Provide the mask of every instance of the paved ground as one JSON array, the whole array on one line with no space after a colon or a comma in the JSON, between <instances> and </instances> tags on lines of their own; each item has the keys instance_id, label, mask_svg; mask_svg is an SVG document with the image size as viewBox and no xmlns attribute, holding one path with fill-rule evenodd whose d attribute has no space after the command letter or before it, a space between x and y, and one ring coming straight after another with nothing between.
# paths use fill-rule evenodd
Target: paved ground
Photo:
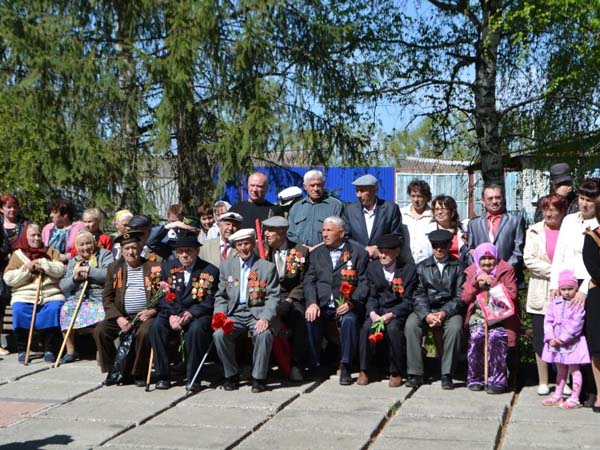
<instances>
[{"instance_id":1,"label":"paved ground","mask_svg":"<svg viewBox=\"0 0 600 450\"><path fill-rule=\"evenodd\" d=\"M587 409L564 411L554 407L543 407L534 387L524 388L517 394L492 395L470 392L462 385L453 391L442 391L438 382L415 389L403 387L392 389L383 381L364 386L341 387L336 376L322 383L310 382L295 385L277 382L270 384L271 391L253 395L247 385L234 392L225 392L219 385L208 385L199 393L186 398L183 387L147 392L134 386L102 387L103 379L94 361L82 361L55 369L37 358L27 368L17 363L15 354L0 360L0 449L79 449L102 448L117 450L150 449L217 449L228 448L251 449L441 449L494 449L511 450L536 448L551 449L600 449L600 416Z\"/></svg>"}]
</instances>

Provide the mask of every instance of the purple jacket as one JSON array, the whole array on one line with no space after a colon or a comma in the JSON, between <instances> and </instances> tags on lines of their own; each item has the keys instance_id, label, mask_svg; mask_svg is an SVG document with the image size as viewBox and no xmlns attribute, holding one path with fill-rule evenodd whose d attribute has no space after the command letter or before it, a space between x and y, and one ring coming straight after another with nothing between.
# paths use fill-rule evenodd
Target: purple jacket
<instances>
[{"instance_id":1,"label":"purple jacket","mask_svg":"<svg viewBox=\"0 0 600 450\"><path fill-rule=\"evenodd\" d=\"M544 326L544 340L545 344L542 356L543 360L550 363L573 364L585 364L590 362L588 348L585 340L582 335L585 313L583 306L573 306L568 302L559 296L550 301L545 317ZM548 342L554 338L559 340L565 344L558 347L551 347Z\"/></svg>"}]
</instances>

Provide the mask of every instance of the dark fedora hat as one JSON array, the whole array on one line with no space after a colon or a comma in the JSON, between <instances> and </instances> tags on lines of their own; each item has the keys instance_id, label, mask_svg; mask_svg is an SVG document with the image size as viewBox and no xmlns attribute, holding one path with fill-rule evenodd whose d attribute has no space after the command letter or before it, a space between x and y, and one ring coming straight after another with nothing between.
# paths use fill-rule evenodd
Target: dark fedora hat
<instances>
[{"instance_id":1,"label":"dark fedora hat","mask_svg":"<svg viewBox=\"0 0 600 450\"><path fill-rule=\"evenodd\" d=\"M173 248L188 247L199 247L202 245L198 240L198 235L190 231L185 230L181 230L177 235L176 239L172 245Z\"/></svg>"}]
</instances>

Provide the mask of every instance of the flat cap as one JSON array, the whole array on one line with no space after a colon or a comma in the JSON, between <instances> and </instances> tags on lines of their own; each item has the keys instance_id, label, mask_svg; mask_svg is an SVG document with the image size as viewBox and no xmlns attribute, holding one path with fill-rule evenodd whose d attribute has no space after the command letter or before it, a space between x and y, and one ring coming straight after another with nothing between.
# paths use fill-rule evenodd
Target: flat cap
<instances>
[{"instance_id":1,"label":"flat cap","mask_svg":"<svg viewBox=\"0 0 600 450\"><path fill-rule=\"evenodd\" d=\"M549 169L551 180L554 184L558 184L568 182L572 182L571 169L567 163L559 163L552 165Z\"/></svg>"},{"instance_id":2,"label":"flat cap","mask_svg":"<svg viewBox=\"0 0 600 450\"><path fill-rule=\"evenodd\" d=\"M279 202L281 206L286 206L292 202L293 200L302 196L302 191L299 187L295 186L291 186L282 190L278 195Z\"/></svg>"},{"instance_id":3,"label":"flat cap","mask_svg":"<svg viewBox=\"0 0 600 450\"><path fill-rule=\"evenodd\" d=\"M287 219L281 216L272 216L262 222L262 225L265 227L284 228L289 226L289 223Z\"/></svg>"},{"instance_id":4,"label":"flat cap","mask_svg":"<svg viewBox=\"0 0 600 450\"><path fill-rule=\"evenodd\" d=\"M392 249L401 247L402 243L401 239L397 235L391 234L383 234L374 244L380 249Z\"/></svg>"},{"instance_id":5,"label":"flat cap","mask_svg":"<svg viewBox=\"0 0 600 450\"><path fill-rule=\"evenodd\" d=\"M198 236L197 234L187 230L180 230L175 241L173 242L172 246L173 248L188 247L200 247L202 244L198 242Z\"/></svg>"},{"instance_id":6,"label":"flat cap","mask_svg":"<svg viewBox=\"0 0 600 450\"><path fill-rule=\"evenodd\" d=\"M118 235L115 237L114 242L119 244L122 246L127 244L131 242L140 242L141 238L144 233L141 231L133 230Z\"/></svg>"},{"instance_id":7,"label":"flat cap","mask_svg":"<svg viewBox=\"0 0 600 450\"><path fill-rule=\"evenodd\" d=\"M256 238L256 233L254 229L250 228L243 228L245 229L241 229L234 233L229 237L229 241L231 244L235 244L235 242L248 239L255 240Z\"/></svg>"},{"instance_id":8,"label":"flat cap","mask_svg":"<svg viewBox=\"0 0 600 450\"><path fill-rule=\"evenodd\" d=\"M241 224L243 222L243 218L240 214L233 212L226 212L221 215L220 220L221 221L225 220L237 222Z\"/></svg>"},{"instance_id":9,"label":"flat cap","mask_svg":"<svg viewBox=\"0 0 600 450\"><path fill-rule=\"evenodd\" d=\"M370 174L366 174L354 180L352 183L355 186L377 186L378 182L377 178Z\"/></svg>"},{"instance_id":10,"label":"flat cap","mask_svg":"<svg viewBox=\"0 0 600 450\"><path fill-rule=\"evenodd\" d=\"M152 222L149 216L145 215L134 215L130 220L128 224L129 227L148 227L152 226Z\"/></svg>"},{"instance_id":11,"label":"flat cap","mask_svg":"<svg viewBox=\"0 0 600 450\"><path fill-rule=\"evenodd\" d=\"M428 237L430 242L433 244L437 244L450 243L454 236L451 232L443 229L438 229L429 233Z\"/></svg>"}]
</instances>

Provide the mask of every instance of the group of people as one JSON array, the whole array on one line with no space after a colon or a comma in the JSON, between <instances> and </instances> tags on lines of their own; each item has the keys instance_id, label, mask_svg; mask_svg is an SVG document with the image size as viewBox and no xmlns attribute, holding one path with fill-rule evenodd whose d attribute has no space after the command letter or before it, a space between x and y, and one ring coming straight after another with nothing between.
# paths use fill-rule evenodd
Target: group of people
<instances>
[{"instance_id":1,"label":"group of people","mask_svg":"<svg viewBox=\"0 0 600 450\"><path fill-rule=\"evenodd\" d=\"M413 180L406 189L412 202L404 208L378 197L378 180L368 173L353 181L358 201L346 204L327 193L323 173L310 169L304 176L305 198L297 186L281 192L279 205L267 202L268 176L257 171L248 177L248 199L232 206L224 201L201 206L187 217L181 205L170 206L166 224L153 227L150 218L123 210L115 213L115 238L101 232L99 210L85 209L81 221L74 221L72 203L62 199L50 204L50 223L42 228L20 221L18 200L9 194L0 198L3 221L3 298L11 301L19 361L24 360L26 339L36 303L35 328L44 331L44 360L54 361L61 330L92 328L102 372L110 370L116 355L115 338L134 332L135 358L130 370L134 384L145 385L149 364L153 365L157 389L169 389L172 384L172 355L168 341L179 334L184 345L187 389L199 390L201 377L194 376L213 344L225 372L224 390L240 387L240 357L243 339L251 340L252 392L265 391L272 358L283 375L296 382L306 377L328 375L339 368L339 383L365 385L383 373L391 386L417 387L426 382L423 351L426 334L431 332L441 363L441 388L454 389L453 375L467 344L467 388L495 395L506 391L518 365L518 339L521 329L518 291L525 288L524 265L530 270L526 310L532 317L534 347L538 364L540 395L548 395L548 362L557 365L557 387L542 403L569 409L579 407L582 388L595 412L600 411L600 402L593 394L600 384L600 334L596 325L600 317L600 232L598 226L600 183L594 179L585 180L576 192L578 211L567 215L568 197L574 191L567 165L552 166L553 193L540 199L541 220L527 229L522 216L506 213L502 186L486 185L481 196L485 213L468 221L460 221L454 198L441 194L432 199L430 187L422 180ZM78 359L74 334L69 334L61 364ZM572 379L570 396L563 401L569 372ZM358 379L351 375L358 368Z\"/></svg>"}]
</instances>

